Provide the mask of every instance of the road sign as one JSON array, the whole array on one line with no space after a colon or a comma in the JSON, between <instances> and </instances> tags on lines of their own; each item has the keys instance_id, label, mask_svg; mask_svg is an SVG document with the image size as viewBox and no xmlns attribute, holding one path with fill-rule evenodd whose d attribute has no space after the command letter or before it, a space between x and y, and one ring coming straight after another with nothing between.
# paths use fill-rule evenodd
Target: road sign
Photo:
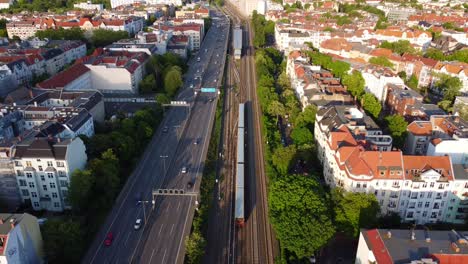
<instances>
[{"instance_id":1,"label":"road sign","mask_svg":"<svg viewBox=\"0 0 468 264\"><path fill-rule=\"evenodd\" d=\"M214 93L218 90L215 88L201 88L201 92Z\"/></svg>"},{"instance_id":2,"label":"road sign","mask_svg":"<svg viewBox=\"0 0 468 264\"><path fill-rule=\"evenodd\" d=\"M188 105L186 101L171 101L170 104L173 105Z\"/></svg>"}]
</instances>

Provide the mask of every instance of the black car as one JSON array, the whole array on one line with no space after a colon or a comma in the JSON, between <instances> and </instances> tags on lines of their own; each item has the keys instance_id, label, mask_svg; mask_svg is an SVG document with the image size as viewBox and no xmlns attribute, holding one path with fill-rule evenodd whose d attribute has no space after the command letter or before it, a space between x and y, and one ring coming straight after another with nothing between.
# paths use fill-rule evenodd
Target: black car
<instances>
[{"instance_id":1,"label":"black car","mask_svg":"<svg viewBox=\"0 0 468 264\"><path fill-rule=\"evenodd\" d=\"M167 133L168 132L168 128L169 127L165 126L162 131L163 133Z\"/></svg>"}]
</instances>

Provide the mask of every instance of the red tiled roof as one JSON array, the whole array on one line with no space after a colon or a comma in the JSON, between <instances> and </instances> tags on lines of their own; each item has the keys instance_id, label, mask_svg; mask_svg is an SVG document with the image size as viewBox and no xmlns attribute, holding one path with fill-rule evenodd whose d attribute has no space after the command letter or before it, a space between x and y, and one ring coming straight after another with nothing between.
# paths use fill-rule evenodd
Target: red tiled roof
<instances>
[{"instance_id":1,"label":"red tiled roof","mask_svg":"<svg viewBox=\"0 0 468 264\"><path fill-rule=\"evenodd\" d=\"M453 180L453 175L450 157L448 156L412 156L404 155L403 158L404 167L405 169L406 179L413 179L415 176L425 172L432 169L437 170L441 170L440 174L448 180Z\"/></svg>"},{"instance_id":2,"label":"red tiled roof","mask_svg":"<svg viewBox=\"0 0 468 264\"><path fill-rule=\"evenodd\" d=\"M63 71L49 79L42 82L38 84L37 85L38 88L49 89L61 88L65 87L65 86L78 78L87 72L91 70L84 65L80 63L74 65L68 69L64 71Z\"/></svg>"},{"instance_id":3,"label":"red tiled roof","mask_svg":"<svg viewBox=\"0 0 468 264\"><path fill-rule=\"evenodd\" d=\"M366 231L366 234L370 243L369 248L372 252L378 264L390 264L394 263L380 235L377 229L374 229Z\"/></svg>"},{"instance_id":4,"label":"red tiled roof","mask_svg":"<svg viewBox=\"0 0 468 264\"><path fill-rule=\"evenodd\" d=\"M418 136L427 135L427 136L431 135L432 131L432 125L430 122L426 122L414 121L408 125L407 130L411 133Z\"/></svg>"}]
</instances>

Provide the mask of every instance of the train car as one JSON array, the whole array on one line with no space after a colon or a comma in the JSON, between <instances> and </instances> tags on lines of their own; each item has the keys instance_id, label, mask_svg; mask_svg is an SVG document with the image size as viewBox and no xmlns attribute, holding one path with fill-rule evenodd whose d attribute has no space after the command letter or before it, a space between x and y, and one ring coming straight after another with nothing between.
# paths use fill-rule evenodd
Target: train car
<instances>
[{"instance_id":1,"label":"train car","mask_svg":"<svg viewBox=\"0 0 468 264\"><path fill-rule=\"evenodd\" d=\"M245 128L245 104L239 104L239 110L238 125L238 129L239 127L241 128Z\"/></svg>"},{"instance_id":2,"label":"train car","mask_svg":"<svg viewBox=\"0 0 468 264\"><path fill-rule=\"evenodd\" d=\"M234 57L236 59L240 59L242 54L242 30L239 25L234 28L233 35L233 39Z\"/></svg>"},{"instance_id":3,"label":"train car","mask_svg":"<svg viewBox=\"0 0 468 264\"><path fill-rule=\"evenodd\" d=\"M244 224L244 219L245 215L244 210L244 191L244 164L237 164L236 186L235 203L235 219L236 225L241 228Z\"/></svg>"}]
</instances>

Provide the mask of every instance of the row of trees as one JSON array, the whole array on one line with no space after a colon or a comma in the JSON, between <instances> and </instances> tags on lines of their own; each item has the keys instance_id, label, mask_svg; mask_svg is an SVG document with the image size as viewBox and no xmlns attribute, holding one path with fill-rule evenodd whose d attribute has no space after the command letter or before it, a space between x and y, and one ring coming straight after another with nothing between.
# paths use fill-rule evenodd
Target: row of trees
<instances>
[{"instance_id":1,"label":"row of trees","mask_svg":"<svg viewBox=\"0 0 468 264\"><path fill-rule=\"evenodd\" d=\"M430 48L425 52L424 56L428 58L432 58L433 59L443 61L458 61L468 63L468 51L467 49L461 50L456 51L448 55L445 55L441 50L432 48Z\"/></svg>"},{"instance_id":2,"label":"row of trees","mask_svg":"<svg viewBox=\"0 0 468 264\"><path fill-rule=\"evenodd\" d=\"M72 40L81 40L87 42L88 46L92 48L103 47L125 38L128 38L129 36L127 31L117 31L102 29L96 29L88 36L85 31L77 27L72 28L68 29L61 28L57 29L51 29L41 30L36 32L35 36L41 39L45 39Z\"/></svg>"},{"instance_id":3,"label":"row of trees","mask_svg":"<svg viewBox=\"0 0 468 264\"><path fill-rule=\"evenodd\" d=\"M23 11L30 11L45 12L50 11L56 13L62 13L68 10L74 9L74 4L76 3L83 2L80 0L36 0L32 1L26 0L18 0L14 1L10 8L1 10L1 12L7 12L12 14L19 13ZM103 4L105 8L111 8L110 0L92 0L91 2L94 4Z\"/></svg>"},{"instance_id":4,"label":"row of trees","mask_svg":"<svg viewBox=\"0 0 468 264\"><path fill-rule=\"evenodd\" d=\"M252 14L252 25L255 33L253 43L255 47L262 47L266 45L268 36L273 36L274 34L275 23L272 21L267 21L263 15L260 14L259 15L255 9Z\"/></svg>"}]
</instances>

